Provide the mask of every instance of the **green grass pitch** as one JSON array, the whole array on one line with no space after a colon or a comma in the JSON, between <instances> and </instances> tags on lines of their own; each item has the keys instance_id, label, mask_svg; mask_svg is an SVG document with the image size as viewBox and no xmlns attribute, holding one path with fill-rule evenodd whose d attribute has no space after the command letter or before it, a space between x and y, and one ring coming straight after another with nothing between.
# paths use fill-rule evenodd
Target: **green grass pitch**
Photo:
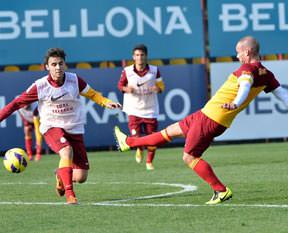
<instances>
[{"instance_id":1,"label":"green grass pitch","mask_svg":"<svg viewBox=\"0 0 288 233\"><path fill-rule=\"evenodd\" d=\"M157 233L192 232L200 233L215 232L263 232L287 232L288 212L288 143L270 143L266 144L253 144L212 146L202 157L210 163L221 180L231 188L234 194L233 199L217 206L207 206L203 204L212 197L211 188L182 163L182 148L176 148L158 149L154 164L156 171L145 171L145 163L137 164L134 159L134 151L125 153L115 152L97 152L89 153L90 169L87 183L75 185L75 190L80 204L76 206L65 205L65 199L56 197L54 190L55 181L54 170L57 166L59 161L57 155L48 155L38 162L31 162L22 174L10 174L0 165L0 213L1 223L0 232L17 232L58 233L64 232L83 233L89 232L114 233L136 233L153 232Z\"/></svg>"}]
</instances>

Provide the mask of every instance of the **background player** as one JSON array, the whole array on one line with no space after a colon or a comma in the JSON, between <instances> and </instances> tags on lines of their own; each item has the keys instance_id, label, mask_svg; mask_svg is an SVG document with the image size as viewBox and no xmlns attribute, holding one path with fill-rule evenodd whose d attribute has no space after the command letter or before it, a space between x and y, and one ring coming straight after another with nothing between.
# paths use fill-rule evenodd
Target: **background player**
<instances>
[{"instance_id":1,"label":"background player","mask_svg":"<svg viewBox=\"0 0 288 233\"><path fill-rule=\"evenodd\" d=\"M159 69L155 66L150 65L147 63L148 49L144 44L139 44L134 47L132 52L134 64L123 69L118 85L119 90L124 93L123 106L123 110L128 116L128 126L132 136L139 137L142 133L147 135L157 131L158 123L157 118L159 114L159 107L157 94L164 91L164 84L161 77ZM148 146L147 148L148 152L146 162L146 170L155 170L152 162L155 156L156 146ZM137 149L135 158L137 163L141 163L143 156L143 147L138 147Z\"/></svg>"},{"instance_id":2,"label":"background player","mask_svg":"<svg viewBox=\"0 0 288 233\"><path fill-rule=\"evenodd\" d=\"M33 151L32 144L33 146L32 132L34 128L34 130L36 145L36 153L35 160L37 161L41 159L42 141L42 136L39 129L40 124L39 117L38 106L37 102L35 102L31 104L19 109L18 111L21 117L23 123L24 133L25 144L26 152L30 161L33 160Z\"/></svg>"},{"instance_id":3,"label":"background player","mask_svg":"<svg viewBox=\"0 0 288 233\"><path fill-rule=\"evenodd\" d=\"M45 76L37 80L22 94L7 105L0 111L0 122L5 119L16 110L33 102L38 101L38 108L41 121L40 127L40 131L43 135L47 144L54 152L59 154L60 158L59 167L56 172L56 191L59 196L66 195L66 200L68 204L78 204L74 191L72 181L82 183L86 181L88 174L89 164L83 139L84 127L84 110L80 99L80 95L85 96L101 106L112 109L121 107L121 105L110 100L104 97L89 86L84 80L74 73L65 72L65 59L66 55L62 49L57 48L53 48L48 50L44 60L45 67L49 73Z\"/></svg>"},{"instance_id":4,"label":"background player","mask_svg":"<svg viewBox=\"0 0 288 233\"><path fill-rule=\"evenodd\" d=\"M214 137L221 135L231 124L236 115L240 112L263 90L267 93L271 92L288 106L288 92L281 86L274 76L272 72L262 65L260 61L258 41L251 37L244 37L236 44L237 57L242 64L240 68L235 71L229 76L227 80L211 99L207 103L202 109L188 116L179 122L173 124L161 131L141 138L127 137L116 125L115 130L115 134L120 150L125 151L131 147L144 146L157 146L171 141L172 137L185 137L185 143L183 157L184 162L192 169L196 172L198 176L208 183L214 191L212 198L205 204L216 204L232 198L232 191L221 182L213 171L211 166L207 162L201 158L202 154L210 145Z\"/></svg>"}]
</instances>

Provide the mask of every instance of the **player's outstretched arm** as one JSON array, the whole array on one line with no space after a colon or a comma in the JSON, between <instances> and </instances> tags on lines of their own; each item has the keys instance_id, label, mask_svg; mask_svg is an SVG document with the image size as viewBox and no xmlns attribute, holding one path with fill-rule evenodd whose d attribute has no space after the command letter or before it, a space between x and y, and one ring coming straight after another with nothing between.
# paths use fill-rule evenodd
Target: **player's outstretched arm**
<instances>
[{"instance_id":1,"label":"player's outstretched arm","mask_svg":"<svg viewBox=\"0 0 288 233\"><path fill-rule=\"evenodd\" d=\"M250 81L244 80L239 83L239 87L238 92L233 102L231 103L224 103L221 107L225 109L232 110L237 109L247 98L249 94L252 84Z\"/></svg>"},{"instance_id":2,"label":"player's outstretched arm","mask_svg":"<svg viewBox=\"0 0 288 233\"><path fill-rule=\"evenodd\" d=\"M273 95L284 103L287 108L288 108L288 90L280 86L278 87L274 90L272 92Z\"/></svg>"},{"instance_id":3,"label":"player's outstretched arm","mask_svg":"<svg viewBox=\"0 0 288 233\"><path fill-rule=\"evenodd\" d=\"M121 104L113 102L113 101L103 96L102 95L101 93L94 90L94 89L87 85L87 89L86 87L80 94L81 95L92 100L93 101L97 104L103 107L105 107L111 109L117 108L121 108Z\"/></svg>"},{"instance_id":4,"label":"player's outstretched arm","mask_svg":"<svg viewBox=\"0 0 288 233\"><path fill-rule=\"evenodd\" d=\"M36 87L32 86L32 87L27 90L28 91L23 92L20 96L16 98L8 104L2 109L0 111L0 122L7 118L14 112L21 108L34 102L38 100L37 90Z\"/></svg>"}]
</instances>

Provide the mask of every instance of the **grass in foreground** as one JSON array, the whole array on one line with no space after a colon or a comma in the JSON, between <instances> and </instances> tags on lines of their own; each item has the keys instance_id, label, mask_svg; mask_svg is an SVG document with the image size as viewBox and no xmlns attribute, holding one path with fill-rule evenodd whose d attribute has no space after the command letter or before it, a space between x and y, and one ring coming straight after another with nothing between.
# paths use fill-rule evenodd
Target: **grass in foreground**
<instances>
[{"instance_id":1,"label":"grass in foreground","mask_svg":"<svg viewBox=\"0 0 288 233\"><path fill-rule=\"evenodd\" d=\"M134 151L125 153L113 152L98 152L89 154L90 163L91 167L87 184L75 185L77 196L81 204L77 206L61 205L66 201L57 197L54 192L54 170L58 164L58 157L54 155L43 156L42 161L30 163L26 171L20 174L9 174L2 165L0 172L0 214L2 222L0 232L129 232L198 232L287 232L288 205L287 184L288 173L287 168L287 159L288 143L273 143L269 144L254 144L219 146L211 147L203 157L210 163L221 180L233 190L234 198L223 205L213 206L207 206L203 204L212 197L212 192L208 185L201 180L189 169L182 163L182 148L158 149L154 164L156 169L152 172L146 172L144 163L139 165L134 160ZM136 200L134 198L155 195L162 195L168 193L179 192L183 188L156 183L179 184L197 186L197 191L185 192L167 197L152 198ZM110 202L125 199L132 199L114 203L128 206L98 205L102 202ZM267 204L275 206L268 208Z\"/></svg>"}]
</instances>

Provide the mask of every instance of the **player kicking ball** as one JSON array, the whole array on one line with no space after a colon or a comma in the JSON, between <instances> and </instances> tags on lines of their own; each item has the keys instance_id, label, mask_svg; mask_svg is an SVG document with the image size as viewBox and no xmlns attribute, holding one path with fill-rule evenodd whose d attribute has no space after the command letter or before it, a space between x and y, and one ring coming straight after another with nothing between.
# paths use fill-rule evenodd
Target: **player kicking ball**
<instances>
[{"instance_id":1,"label":"player kicking ball","mask_svg":"<svg viewBox=\"0 0 288 233\"><path fill-rule=\"evenodd\" d=\"M80 95L88 98L105 108L113 109L122 107L119 103L115 103L104 97L93 89L81 78L76 73L65 72L65 60L66 54L61 48L53 48L48 50L44 60L44 65L49 74L37 80L22 94L0 110L0 123L15 111L38 100L38 110L41 121L40 126L40 132L44 137L47 144L55 153L59 154L60 158L59 166L56 172L56 191L59 196L66 196L66 200L67 204L77 204L78 202L73 187L73 182L83 183L87 180L89 165L86 150L83 138L84 130L84 122L85 122L83 106L80 99Z\"/></svg>"},{"instance_id":2,"label":"player kicking ball","mask_svg":"<svg viewBox=\"0 0 288 233\"><path fill-rule=\"evenodd\" d=\"M183 159L187 166L191 169L201 178L210 185L214 192L213 196L206 204L211 205L221 203L232 198L232 191L218 179L212 168L202 157L203 152L209 147L214 138L224 133L227 128L229 128L237 114L247 107L250 102L263 90L267 93L271 92L288 107L288 92L282 88L272 72L262 65L260 61L259 50L259 43L252 37L248 36L241 39L236 45L237 57L242 65L230 75L226 81L211 99L206 104L202 109L186 117L182 120L169 126L161 131L144 137L129 137L125 134L116 125L114 132L118 146L120 151L128 151L131 147L150 146L159 146L170 141L175 137L185 137L185 143L183 155Z\"/></svg>"}]
</instances>

